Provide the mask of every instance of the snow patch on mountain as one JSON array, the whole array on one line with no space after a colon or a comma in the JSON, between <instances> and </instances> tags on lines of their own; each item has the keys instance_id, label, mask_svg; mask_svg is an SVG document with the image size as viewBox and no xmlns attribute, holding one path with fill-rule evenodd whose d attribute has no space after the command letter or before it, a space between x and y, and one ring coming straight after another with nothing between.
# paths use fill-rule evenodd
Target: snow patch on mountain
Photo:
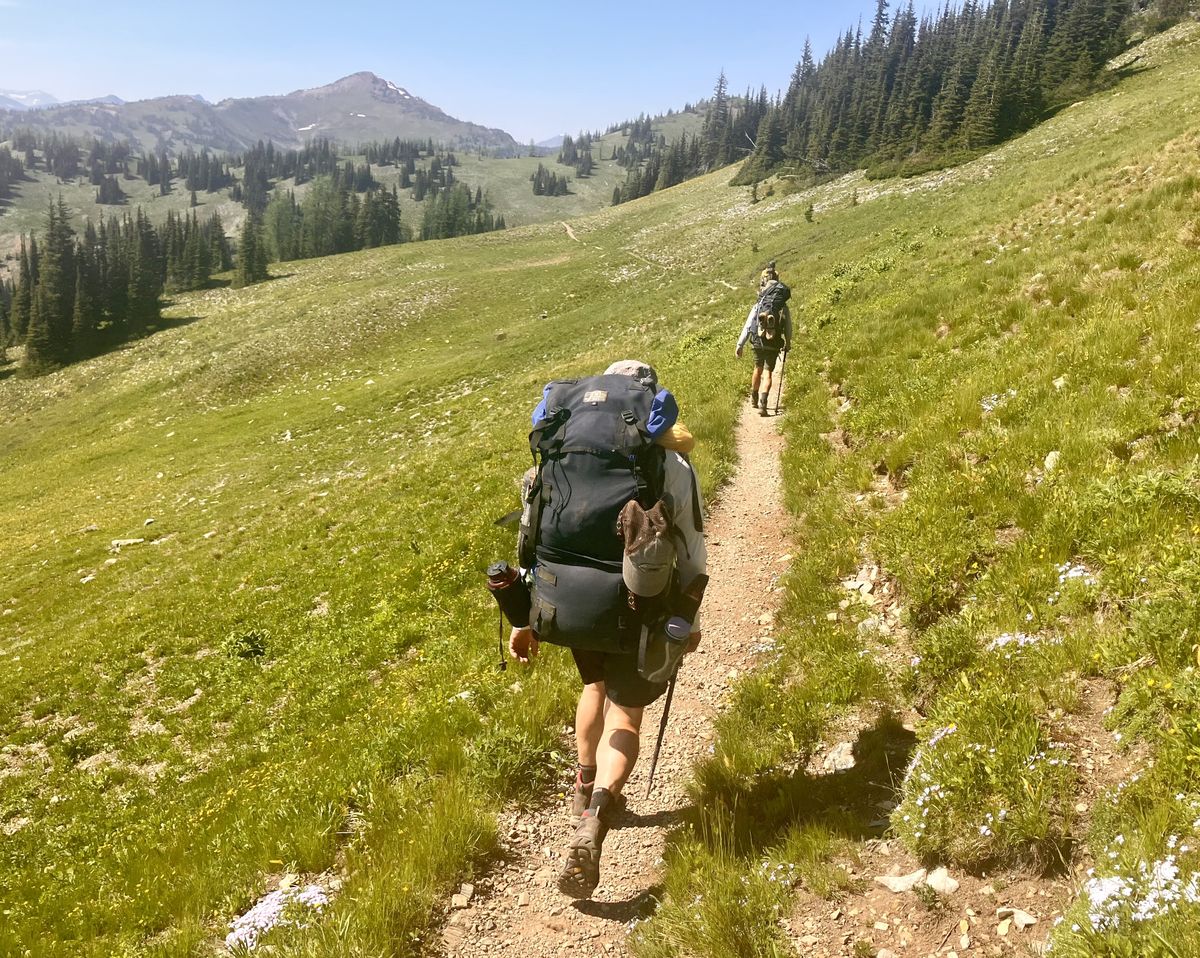
<instances>
[{"instance_id":1,"label":"snow patch on mountain","mask_svg":"<svg viewBox=\"0 0 1200 958\"><path fill-rule=\"evenodd\" d=\"M43 91L27 91L0 89L0 98L11 102L14 109L27 110L47 106L57 105L59 102L56 97Z\"/></svg>"}]
</instances>

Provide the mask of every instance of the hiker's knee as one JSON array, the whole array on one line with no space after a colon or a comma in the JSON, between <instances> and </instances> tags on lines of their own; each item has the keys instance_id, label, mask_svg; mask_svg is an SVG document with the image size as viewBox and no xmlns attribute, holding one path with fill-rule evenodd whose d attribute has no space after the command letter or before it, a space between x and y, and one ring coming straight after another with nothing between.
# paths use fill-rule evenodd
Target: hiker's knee
<instances>
[{"instance_id":1,"label":"hiker's knee","mask_svg":"<svg viewBox=\"0 0 1200 958\"><path fill-rule=\"evenodd\" d=\"M584 684L580 696L579 702L581 707L599 712L604 710L607 699L607 686L603 680Z\"/></svg>"},{"instance_id":2,"label":"hiker's knee","mask_svg":"<svg viewBox=\"0 0 1200 958\"><path fill-rule=\"evenodd\" d=\"M625 706L610 702L606 717L606 727L614 731L621 730L630 731L636 734L640 731L644 711L643 707Z\"/></svg>"}]
</instances>

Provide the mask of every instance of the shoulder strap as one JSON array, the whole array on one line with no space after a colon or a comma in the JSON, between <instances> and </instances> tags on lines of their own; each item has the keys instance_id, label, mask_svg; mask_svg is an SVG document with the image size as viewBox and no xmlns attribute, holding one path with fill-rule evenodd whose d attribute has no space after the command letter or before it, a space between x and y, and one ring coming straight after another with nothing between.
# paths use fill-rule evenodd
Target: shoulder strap
<instances>
[{"instance_id":1,"label":"shoulder strap","mask_svg":"<svg viewBox=\"0 0 1200 958\"><path fill-rule=\"evenodd\" d=\"M701 506L698 485L698 481L694 469L689 465L689 471L691 475L691 485L693 516L696 530L703 533L703 512Z\"/></svg>"}]
</instances>

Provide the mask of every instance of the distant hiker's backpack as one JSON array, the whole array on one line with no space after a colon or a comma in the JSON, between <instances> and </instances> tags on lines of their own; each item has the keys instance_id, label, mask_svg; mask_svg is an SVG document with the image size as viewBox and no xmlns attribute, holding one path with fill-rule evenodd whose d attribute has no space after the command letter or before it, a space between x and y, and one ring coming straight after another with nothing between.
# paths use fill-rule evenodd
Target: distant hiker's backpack
<instances>
[{"instance_id":1,"label":"distant hiker's backpack","mask_svg":"<svg viewBox=\"0 0 1200 958\"><path fill-rule=\"evenodd\" d=\"M759 296L756 308L757 318L755 333L761 347L769 349L774 348L781 348L784 336L782 313L784 307L790 296L790 289L779 280L772 280L766 284Z\"/></svg>"},{"instance_id":2,"label":"distant hiker's backpack","mask_svg":"<svg viewBox=\"0 0 1200 958\"><path fill-rule=\"evenodd\" d=\"M777 315L765 312L760 312L757 318L756 332L760 347L766 349L777 349L781 348L783 338L782 333L782 321Z\"/></svg>"},{"instance_id":3,"label":"distant hiker's backpack","mask_svg":"<svg viewBox=\"0 0 1200 958\"><path fill-rule=\"evenodd\" d=\"M549 383L536 413L529 441L536 468L526 483L518 544L520 565L534 568L534 599L531 624L542 640L579 649L618 651L636 641L637 626L622 579L623 538L618 534L618 516L629 501L636 499L648 510L663 497L665 451L653 438L674 423L675 407L671 395L626 375L608 375Z\"/></svg>"}]
</instances>

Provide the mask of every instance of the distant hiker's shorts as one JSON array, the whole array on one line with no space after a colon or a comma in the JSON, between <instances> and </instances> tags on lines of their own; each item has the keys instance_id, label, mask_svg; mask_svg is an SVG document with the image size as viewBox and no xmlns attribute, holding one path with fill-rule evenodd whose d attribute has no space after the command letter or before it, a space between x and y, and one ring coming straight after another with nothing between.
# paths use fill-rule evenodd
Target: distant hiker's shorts
<instances>
[{"instance_id":1,"label":"distant hiker's shorts","mask_svg":"<svg viewBox=\"0 0 1200 958\"><path fill-rule=\"evenodd\" d=\"M605 682L607 698L618 705L630 708L648 706L666 691L667 683L651 683L640 676L637 666L637 652L613 653L571 649L579 673L584 685Z\"/></svg>"},{"instance_id":2,"label":"distant hiker's shorts","mask_svg":"<svg viewBox=\"0 0 1200 958\"><path fill-rule=\"evenodd\" d=\"M766 349L752 345L755 367L761 367L765 365L768 369L774 370L780 351L777 349Z\"/></svg>"}]
</instances>

